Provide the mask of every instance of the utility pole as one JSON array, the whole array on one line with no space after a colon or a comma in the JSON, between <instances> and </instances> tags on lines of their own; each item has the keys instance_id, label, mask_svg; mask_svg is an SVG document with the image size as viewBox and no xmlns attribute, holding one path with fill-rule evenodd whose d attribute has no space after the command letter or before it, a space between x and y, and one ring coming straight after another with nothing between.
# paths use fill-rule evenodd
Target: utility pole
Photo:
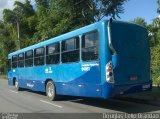
<instances>
[{"instance_id":1,"label":"utility pole","mask_svg":"<svg viewBox=\"0 0 160 119\"><path fill-rule=\"evenodd\" d=\"M17 28L17 32L18 44L18 49L22 48L20 46L20 31L19 22L19 18L17 14L17 21L16 19Z\"/></svg>"}]
</instances>

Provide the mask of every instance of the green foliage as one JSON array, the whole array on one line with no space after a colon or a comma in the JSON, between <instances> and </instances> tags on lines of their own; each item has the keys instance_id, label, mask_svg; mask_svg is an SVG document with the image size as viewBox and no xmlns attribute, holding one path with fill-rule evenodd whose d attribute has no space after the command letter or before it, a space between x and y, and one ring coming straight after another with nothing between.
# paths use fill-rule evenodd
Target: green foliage
<instances>
[{"instance_id":1,"label":"green foliage","mask_svg":"<svg viewBox=\"0 0 160 119\"><path fill-rule=\"evenodd\" d=\"M92 23L100 20L105 16L110 16L114 18L119 17L119 13L123 13L123 9L124 10L122 5L129 0L114 0L110 1L102 0L80 0L82 1L76 0L69 0L71 1L65 0L46 0L48 1L42 0L36 0L37 4L37 15L38 23L36 27L37 32L35 34L33 39L39 38L39 42L50 38L70 31L81 27Z\"/></svg>"},{"instance_id":2,"label":"green foliage","mask_svg":"<svg viewBox=\"0 0 160 119\"><path fill-rule=\"evenodd\" d=\"M151 48L151 60L152 74L152 78L154 83L157 84L158 83L158 79L160 76L160 44L159 44L156 46Z\"/></svg>"},{"instance_id":3,"label":"green foliage","mask_svg":"<svg viewBox=\"0 0 160 119\"><path fill-rule=\"evenodd\" d=\"M139 17L135 18L133 21L129 21L137 24L138 24L145 27L147 26L147 22L146 24L145 19Z\"/></svg>"},{"instance_id":4,"label":"green foliage","mask_svg":"<svg viewBox=\"0 0 160 119\"><path fill-rule=\"evenodd\" d=\"M11 39L15 36L13 35L14 36L10 36L10 32L12 32L12 29L10 29L10 25L9 24L5 24L2 22L0 22L0 52L1 50L0 54L1 58L0 56L0 70L1 72L5 72L6 71L7 63L7 54L14 51L16 47L16 45L13 39Z\"/></svg>"},{"instance_id":5,"label":"green foliage","mask_svg":"<svg viewBox=\"0 0 160 119\"><path fill-rule=\"evenodd\" d=\"M20 47L22 48L27 46L30 45L30 40L33 36L34 32L36 31L33 24L36 24L35 19L35 12L32 7L29 1L30 0L26 0L26 2L24 3L20 3L22 2L15 1L15 7L13 10L5 9L3 12L3 17L4 21L0 23L0 40L1 48L0 46L1 53L0 64L0 70L4 72L5 70L6 72L7 62L7 55L11 52L15 51L16 50ZM17 26L19 26L20 32L20 39L21 44L19 44L18 39Z\"/></svg>"},{"instance_id":6,"label":"green foliage","mask_svg":"<svg viewBox=\"0 0 160 119\"><path fill-rule=\"evenodd\" d=\"M154 78L152 78L154 83L158 85L160 84L160 29L159 25L155 25L154 21L155 22L154 20L153 23L149 25L147 26L149 27L147 27L150 32L150 42L151 46L150 44L151 48L151 61L152 73L152 77Z\"/></svg>"},{"instance_id":7,"label":"green foliage","mask_svg":"<svg viewBox=\"0 0 160 119\"><path fill-rule=\"evenodd\" d=\"M116 17L120 18L119 14L124 12L123 4L125 4L125 2L129 1L127 0L92 0L95 2L92 2L93 10L94 13L95 11L95 15L94 15L96 19L94 19L98 21L100 20L105 16L110 16L114 19L116 19Z\"/></svg>"},{"instance_id":8,"label":"green foliage","mask_svg":"<svg viewBox=\"0 0 160 119\"><path fill-rule=\"evenodd\" d=\"M160 23L159 25L160 21L159 23L160 19L159 18L155 18L152 23L147 26L148 29L150 33L149 35L150 39L151 53L151 61L152 75L153 83L159 85L160 85ZM157 13L160 13L160 0L157 0L158 6Z\"/></svg>"},{"instance_id":9,"label":"green foliage","mask_svg":"<svg viewBox=\"0 0 160 119\"><path fill-rule=\"evenodd\" d=\"M160 44L160 28L155 26L153 22L151 25L150 23L147 27L147 28L149 32L150 42L150 46L153 47L159 44Z\"/></svg>"}]
</instances>

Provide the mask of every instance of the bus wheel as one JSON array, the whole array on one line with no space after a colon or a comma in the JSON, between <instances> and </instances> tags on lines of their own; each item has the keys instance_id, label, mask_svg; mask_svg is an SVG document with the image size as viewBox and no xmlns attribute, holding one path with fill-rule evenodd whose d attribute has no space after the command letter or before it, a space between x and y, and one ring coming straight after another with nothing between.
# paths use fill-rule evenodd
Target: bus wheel
<instances>
[{"instance_id":1,"label":"bus wheel","mask_svg":"<svg viewBox=\"0 0 160 119\"><path fill-rule=\"evenodd\" d=\"M52 101L55 100L56 96L56 93L54 83L52 81L48 81L46 85L46 94L48 98L48 99Z\"/></svg>"},{"instance_id":2,"label":"bus wheel","mask_svg":"<svg viewBox=\"0 0 160 119\"><path fill-rule=\"evenodd\" d=\"M20 87L18 85L18 80L15 79L14 85L15 83L15 89L16 91L20 91Z\"/></svg>"}]
</instances>

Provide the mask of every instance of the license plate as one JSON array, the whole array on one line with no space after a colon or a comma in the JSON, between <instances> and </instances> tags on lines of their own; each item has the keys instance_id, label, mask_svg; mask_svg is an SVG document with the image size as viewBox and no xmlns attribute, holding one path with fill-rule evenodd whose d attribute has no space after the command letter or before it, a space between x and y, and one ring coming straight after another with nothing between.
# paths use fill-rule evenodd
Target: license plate
<instances>
[{"instance_id":1,"label":"license plate","mask_svg":"<svg viewBox=\"0 0 160 119\"><path fill-rule=\"evenodd\" d=\"M132 76L131 75L130 80L137 80L138 79L137 76Z\"/></svg>"}]
</instances>

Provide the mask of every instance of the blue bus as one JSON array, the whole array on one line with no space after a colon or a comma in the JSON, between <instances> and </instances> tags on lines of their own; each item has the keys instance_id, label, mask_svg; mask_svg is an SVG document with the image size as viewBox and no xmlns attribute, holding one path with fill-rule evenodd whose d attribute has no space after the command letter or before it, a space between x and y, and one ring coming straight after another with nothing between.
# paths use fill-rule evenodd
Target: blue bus
<instances>
[{"instance_id":1,"label":"blue bus","mask_svg":"<svg viewBox=\"0 0 160 119\"><path fill-rule=\"evenodd\" d=\"M16 91L22 89L20 88L30 89L35 91L46 92L46 94L50 100L56 99L57 95L67 95L74 96L91 97L107 99L115 96L124 94L148 91L152 89L152 83L150 73L150 52L148 34L147 29L139 25L131 23L119 21L114 21L111 19L95 23L70 32L56 37L25 48L14 52L8 55L9 66L8 73L8 84L15 86Z\"/></svg>"}]
</instances>

